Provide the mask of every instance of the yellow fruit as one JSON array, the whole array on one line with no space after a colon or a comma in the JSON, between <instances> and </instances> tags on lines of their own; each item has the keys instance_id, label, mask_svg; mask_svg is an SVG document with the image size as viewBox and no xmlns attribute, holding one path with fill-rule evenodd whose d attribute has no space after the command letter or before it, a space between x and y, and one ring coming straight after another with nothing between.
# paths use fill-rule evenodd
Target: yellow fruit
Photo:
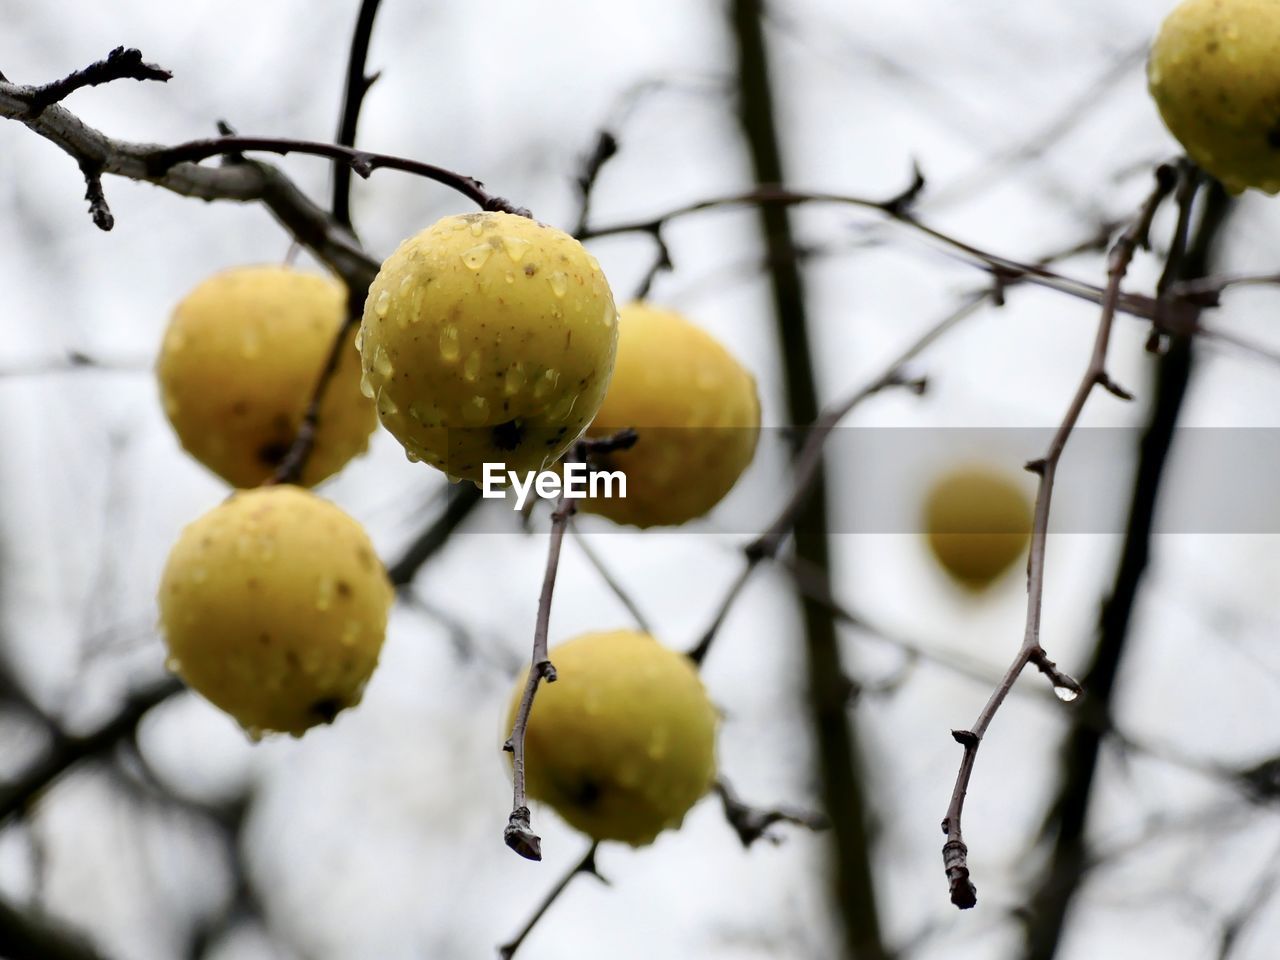
<instances>
[{"instance_id":1,"label":"yellow fruit","mask_svg":"<svg viewBox=\"0 0 1280 960\"><path fill-rule=\"evenodd\" d=\"M616 312L610 288L594 257L568 234L526 218L502 212L447 217L407 240L386 260L368 292L360 337L366 395L374 397L382 423L404 446L407 454L456 476L480 482L485 462L504 463L509 471L540 470L555 461L580 435L597 411L612 371L617 338Z\"/></svg>"},{"instance_id":2,"label":"yellow fruit","mask_svg":"<svg viewBox=\"0 0 1280 960\"><path fill-rule=\"evenodd\" d=\"M642 303L633 303L620 310L620 336L614 373L602 406L588 432L589 436L608 436L627 426L637 428L637 446L599 458L601 465L627 474L627 496L584 500L581 509L641 527L677 524L705 515L725 496L754 457L760 422L760 407L754 378L715 339L679 314Z\"/></svg>"},{"instance_id":3,"label":"yellow fruit","mask_svg":"<svg viewBox=\"0 0 1280 960\"><path fill-rule=\"evenodd\" d=\"M270 478L294 440L336 336L346 319L346 289L334 280L277 266L253 266L224 271L200 283L176 308L163 341L157 367L164 408L185 450L236 488L253 487ZM300 481L309 486L324 480L365 449L377 421L372 404L359 394L359 362L355 349L345 349L319 409L316 442Z\"/></svg>"},{"instance_id":4,"label":"yellow fruit","mask_svg":"<svg viewBox=\"0 0 1280 960\"><path fill-rule=\"evenodd\" d=\"M526 740L526 787L529 795L550 805L571 825L596 840L618 840L638 846L649 843L664 829L678 827L691 806L708 791L715 777L714 741L717 715L691 661L641 632L623 630L584 634L554 648L549 654L558 674L557 682L541 685L531 711ZM526 681L523 676L514 690L505 731L510 732Z\"/></svg>"},{"instance_id":5,"label":"yellow fruit","mask_svg":"<svg viewBox=\"0 0 1280 960\"><path fill-rule=\"evenodd\" d=\"M930 548L936 560L957 582L973 590L980 590L988 586L1022 556L1028 543L1032 522L1032 506L1022 487L1009 477L984 467L971 467L952 471L938 480L928 495L925 505L924 527Z\"/></svg>"},{"instance_id":6,"label":"yellow fruit","mask_svg":"<svg viewBox=\"0 0 1280 960\"><path fill-rule=\"evenodd\" d=\"M197 692L235 718L253 737L270 730L298 735L317 724L331 722L339 711L358 703L379 656L394 591L362 527L338 507L296 486L270 486L236 493L184 529L168 558L159 593L161 624L170 655L169 667Z\"/></svg>"},{"instance_id":7,"label":"yellow fruit","mask_svg":"<svg viewBox=\"0 0 1280 960\"><path fill-rule=\"evenodd\" d=\"M1273 195L1280 189L1280 4L1272 0L1184 0L1165 20L1149 54L1148 85L1167 127L1182 144L1189 156L1236 194L1251 186Z\"/></svg>"}]
</instances>

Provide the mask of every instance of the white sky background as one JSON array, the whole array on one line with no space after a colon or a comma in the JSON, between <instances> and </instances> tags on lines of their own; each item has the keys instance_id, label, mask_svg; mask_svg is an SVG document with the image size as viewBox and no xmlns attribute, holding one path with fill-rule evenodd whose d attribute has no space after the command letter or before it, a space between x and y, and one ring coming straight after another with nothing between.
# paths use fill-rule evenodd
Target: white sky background
<instances>
[{"instance_id":1,"label":"white sky background","mask_svg":"<svg viewBox=\"0 0 1280 960\"><path fill-rule=\"evenodd\" d=\"M16 123L0 124L0 431L0 608L3 648L40 703L77 726L108 716L126 685L157 670L164 656L151 628L158 571L179 528L222 498L224 487L181 452L161 412L149 366L173 303L219 268L283 258L290 241L261 208L186 200L148 186L107 180L115 230L93 228L74 163ZM247 840L254 881L274 932L312 960L491 956L585 844L546 810L534 811L547 861L521 862L500 841L511 797L498 743L508 689L531 638L546 537L464 532L418 577L417 592L434 616L400 607L363 706L301 740L249 745L230 721L192 697L164 707L143 728L145 754L168 784L194 797L219 796L248 776L262 785ZM1148 191L1151 165L1175 152L1145 93L1138 51L1170 5L1160 0L1034 4L924 0L899 5L800 0L780 3L770 36L790 177L795 186L882 197L904 187L914 157L931 180L920 216L994 252L1028 260L1091 234L1095 215L1126 216ZM636 84L661 78L671 89L640 99L615 129L623 145L594 196L598 224L742 188L748 175L724 83L732 63L720 4L655 0L642 4L383 1L368 66L384 71L363 112L360 144L467 172L551 222L570 227L576 158ZM0 1L0 68L15 82L47 82L129 44L176 74L168 85L122 82L76 93L67 106L114 137L169 142L210 135L221 117L245 134L332 138L356 3L242 0L177 4ZM1014 956L1018 929L1009 920L1041 861L1027 850L1051 791L1064 709L1029 675L996 719L979 757L964 822L981 903L963 915L947 904L938 830L960 755L947 730L970 724L991 688L923 665L897 693L858 705L883 833L878 876L887 936L901 944L928 930L913 956L954 960ZM1187 756L1241 765L1276 751L1278 539L1264 535L1159 537L1123 679L1119 725L1136 740ZM613 887L578 880L521 951L522 957L830 957L835 947L821 879L820 840L789 830L786 844L743 852L712 801L702 803L680 831L639 852L606 847L599 860ZM1104 850L1122 850L1149 829L1160 839L1103 866L1083 889L1062 958L1213 956L1217 916L1241 902L1280 844L1280 823L1205 777L1138 753L1127 767L1105 751L1093 829ZM83 924L120 960L171 960L188 910L211 910L227 892L221 853L197 825L139 812L102 780L78 775L60 785L33 822L45 860L44 903ZM886 394L858 408L854 426L1052 426L1060 417L1087 361L1097 310L1049 292L1014 289L1004 310L983 310L912 367L931 378L926 398ZM721 766L749 802L812 802L795 607L780 577L764 572L737 605L704 673L725 714ZM819 258L807 273L823 397L832 401L860 385L983 278L902 230L882 229L884 245ZM1018 646L1025 601L1016 573L980 602L951 589L912 536L839 536L837 594L876 623L987 665L993 680ZM652 291L715 333L759 376L767 424L783 422L776 346L749 213L708 213L670 228L676 270ZM704 625L739 561L713 515L703 536L617 534L592 538L669 643L687 647ZM363 523L389 559L422 527L444 482L380 432L371 451L323 489ZM1069 534L1051 542L1043 642L1067 671L1082 669L1120 538ZM1239 352L1205 348L1183 423L1206 426L1280 426L1280 368ZM430 183L383 170L355 186L355 222L375 256L466 201ZM628 622L571 542L558 581L552 639ZM1140 401L1090 398L1085 425L1142 424L1150 370L1141 323L1119 319L1109 369ZM1275 270L1280 202L1248 197L1227 232L1225 268ZM1238 294L1208 320L1279 348L1274 290ZM1011 169L997 158L1030 145L1124 56L1132 62L1040 159ZM828 207L795 215L804 241L846 244L875 219ZM21 898L33 889L31 834L0 832L0 890ZM622 299L650 262L646 238L593 245ZM865 680L891 672L897 660L873 640L848 635L848 667ZM241 929L211 954L221 960L281 957L259 931ZM30 373L71 349L130 367L125 372ZM1235 957L1263 957L1280 932L1280 907L1258 914ZM329 197L325 162L291 157L281 163L317 199ZM30 746L13 724L0 725L0 769L17 767ZM735 497L742 503L780 481L765 458ZM831 483L837 518L860 489L856 468ZM1128 465L1084 496L1125 502ZM1087 255L1062 269L1102 283L1102 258ZM1158 266L1148 257L1133 269L1133 286L1153 284ZM1185 826L1204 810L1226 810L1208 831ZM1041 450L1001 453L1011 471ZM1073 489L1070 452L1058 482Z\"/></svg>"}]
</instances>

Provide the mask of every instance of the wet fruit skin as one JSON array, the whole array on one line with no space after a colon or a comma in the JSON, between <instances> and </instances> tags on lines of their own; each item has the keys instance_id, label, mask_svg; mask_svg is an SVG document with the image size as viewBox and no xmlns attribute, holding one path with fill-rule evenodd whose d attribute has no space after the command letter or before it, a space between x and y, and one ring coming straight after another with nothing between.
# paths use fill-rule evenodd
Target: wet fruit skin
<instances>
[{"instance_id":1,"label":"wet fruit skin","mask_svg":"<svg viewBox=\"0 0 1280 960\"><path fill-rule=\"evenodd\" d=\"M338 507L297 486L269 486L237 493L186 527L169 555L159 590L160 623L169 652L169 666L193 689L236 719L253 736L272 731L300 735L314 725L331 722L339 711L357 704L378 660L394 591L362 527Z\"/></svg>"},{"instance_id":2,"label":"wet fruit skin","mask_svg":"<svg viewBox=\"0 0 1280 960\"><path fill-rule=\"evenodd\" d=\"M346 320L346 289L338 281L280 266L249 266L221 272L202 282L177 305L165 335L156 367L165 411L184 448L196 459L236 488L254 487L271 477L293 442L338 331ZM359 394L359 354L348 344L320 405L316 441L299 482L309 486L327 478L367 448L368 438L378 423L372 403Z\"/></svg>"},{"instance_id":3,"label":"wet fruit skin","mask_svg":"<svg viewBox=\"0 0 1280 960\"><path fill-rule=\"evenodd\" d=\"M969 589L979 591L989 586L1023 556L1029 540L1032 523L1032 505L1022 487L1003 474L986 467L975 466L955 469L940 478L929 492L924 508L924 527L930 549L937 561L955 581Z\"/></svg>"},{"instance_id":4,"label":"wet fruit skin","mask_svg":"<svg viewBox=\"0 0 1280 960\"><path fill-rule=\"evenodd\" d=\"M541 470L554 462L581 435L600 405L612 371L617 340L616 311L609 286L595 259L571 236L535 221L503 212L448 216L402 243L383 265L368 292L360 335L365 394L374 398L383 425L402 443L410 459L420 459L454 476L481 482L484 462L504 463L509 471Z\"/></svg>"},{"instance_id":5,"label":"wet fruit skin","mask_svg":"<svg viewBox=\"0 0 1280 960\"><path fill-rule=\"evenodd\" d=\"M1152 47L1148 63L1149 89L1167 126L1197 164L1218 178L1234 194L1252 186L1272 195L1280 189L1280 5L1271 0L1185 0L1167 16Z\"/></svg>"},{"instance_id":6,"label":"wet fruit skin","mask_svg":"<svg viewBox=\"0 0 1280 960\"><path fill-rule=\"evenodd\" d=\"M678 828L689 808L709 790L715 778L714 738L718 716L691 661L642 632L622 630L583 634L552 649L549 654L559 676L555 683L541 685L533 705L526 737L526 783L528 795L553 807L566 822L594 839L622 841L637 846L651 843L663 829ZM511 730L526 680L522 675L513 692L503 736Z\"/></svg>"},{"instance_id":7,"label":"wet fruit skin","mask_svg":"<svg viewBox=\"0 0 1280 960\"><path fill-rule=\"evenodd\" d=\"M680 524L708 513L729 491L753 459L758 437L761 411L754 377L715 339L676 312L636 302L621 308L618 353L613 376L603 403L587 435L608 436L627 426L637 428L637 446L608 455L603 465L627 474L627 496L584 500L580 509L640 527Z\"/></svg>"}]
</instances>

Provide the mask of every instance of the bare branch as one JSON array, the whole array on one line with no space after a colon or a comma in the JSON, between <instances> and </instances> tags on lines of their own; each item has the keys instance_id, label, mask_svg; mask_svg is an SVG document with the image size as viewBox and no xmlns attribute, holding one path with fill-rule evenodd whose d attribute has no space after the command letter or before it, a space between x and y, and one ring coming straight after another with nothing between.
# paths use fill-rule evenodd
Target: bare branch
<instances>
[{"instance_id":1,"label":"bare branch","mask_svg":"<svg viewBox=\"0 0 1280 960\"><path fill-rule=\"evenodd\" d=\"M737 834L743 846L748 848L761 839L774 844L781 843L782 837L770 832L770 828L779 823L786 823L816 831L828 829L830 825L828 818L818 813L785 808L764 809L751 807L740 801L725 778L719 778L713 787L721 800L725 818Z\"/></svg>"},{"instance_id":2,"label":"bare branch","mask_svg":"<svg viewBox=\"0 0 1280 960\"><path fill-rule=\"evenodd\" d=\"M526 217L533 216L529 211L485 190L481 181L434 165L410 159L360 150L336 144L283 138L223 136L154 149L144 160L150 179L164 175L178 165L194 163L217 156L238 154L250 151L286 155L297 153L326 158L345 165L362 177L368 178L374 171L381 168L397 170L425 178L449 187L462 194L486 211L500 211Z\"/></svg>"},{"instance_id":3,"label":"bare branch","mask_svg":"<svg viewBox=\"0 0 1280 960\"><path fill-rule=\"evenodd\" d=\"M366 75L365 68L374 23L381 0L362 0L353 33L348 61L343 102L336 139L337 144L349 147L355 146L358 122L365 96L380 74ZM337 223L354 233L350 208L351 167L347 165L335 165L333 175L332 213Z\"/></svg>"},{"instance_id":4,"label":"bare branch","mask_svg":"<svg viewBox=\"0 0 1280 960\"><path fill-rule=\"evenodd\" d=\"M640 629L647 633L652 633L651 627L636 602L613 574L598 553L589 545L588 538L580 532L571 520L570 529L574 536L574 541L609 589L628 611Z\"/></svg>"},{"instance_id":5,"label":"bare branch","mask_svg":"<svg viewBox=\"0 0 1280 960\"><path fill-rule=\"evenodd\" d=\"M600 843L594 841L579 861L568 871L541 902L532 915L516 936L498 948L498 953L501 960L511 960L530 933L575 877L585 874L593 876L604 883L609 882L599 873L595 858Z\"/></svg>"},{"instance_id":6,"label":"bare branch","mask_svg":"<svg viewBox=\"0 0 1280 960\"><path fill-rule=\"evenodd\" d=\"M1150 225L1157 209L1178 182L1174 167L1162 164L1155 173L1156 183L1138 214L1116 242L1109 257L1108 282L1090 361L1063 418L1044 456L1027 467L1040 476L1034 515L1028 570L1028 601L1024 637L1016 656L970 729L953 731L953 737L964 747L961 765L942 827L947 839L942 850L952 903L963 910L976 905L976 889L970 878L961 823L964 801L981 739L1024 667L1031 662L1049 677L1061 699L1068 701L1077 699L1082 688L1072 677L1058 670L1040 645L1040 622L1044 584L1049 512L1056 470L1065 446L1084 408L1087 398L1106 373L1107 351L1123 278L1139 245L1146 245Z\"/></svg>"},{"instance_id":7,"label":"bare branch","mask_svg":"<svg viewBox=\"0 0 1280 960\"><path fill-rule=\"evenodd\" d=\"M173 77L171 72L154 64L145 63L139 50L120 46L112 50L107 57L71 74L60 80L32 88L27 96L29 118L35 119L48 107L65 99L77 90L89 86L96 86L119 79L150 80L166 82Z\"/></svg>"},{"instance_id":8,"label":"bare branch","mask_svg":"<svg viewBox=\"0 0 1280 960\"><path fill-rule=\"evenodd\" d=\"M564 531L575 507L561 491L553 511L545 575L540 595L535 627L531 665L510 737L503 748L512 753L514 787L513 794L513 807L504 835L506 844L523 857L533 860L541 860L540 837L532 832L525 788L525 737L529 718L538 686L544 678L548 683L556 681L556 673L547 653L550 612Z\"/></svg>"},{"instance_id":9,"label":"bare branch","mask_svg":"<svg viewBox=\"0 0 1280 960\"><path fill-rule=\"evenodd\" d=\"M185 687L175 678L168 678L129 697L113 719L93 733L85 736L58 736L48 753L28 771L12 783L0 787L0 823L24 811L43 794L52 783L82 759L102 754L133 734L144 716L154 707L180 692Z\"/></svg>"}]
</instances>

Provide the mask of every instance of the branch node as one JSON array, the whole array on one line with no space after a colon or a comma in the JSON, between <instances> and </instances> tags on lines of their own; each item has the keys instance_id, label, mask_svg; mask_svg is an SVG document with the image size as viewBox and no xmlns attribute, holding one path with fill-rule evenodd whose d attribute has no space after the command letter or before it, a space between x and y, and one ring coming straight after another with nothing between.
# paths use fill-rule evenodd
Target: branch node
<instances>
[{"instance_id":1,"label":"branch node","mask_svg":"<svg viewBox=\"0 0 1280 960\"><path fill-rule=\"evenodd\" d=\"M960 909L971 909L977 904L976 888L970 879L970 874L967 864L967 846L958 838L945 843L942 849L945 871L949 884L951 902Z\"/></svg>"},{"instance_id":2,"label":"branch node","mask_svg":"<svg viewBox=\"0 0 1280 960\"><path fill-rule=\"evenodd\" d=\"M1134 398L1134 394L1121 386L1116 382L1104 371L1100 371L1096 379L1097 384L1110 393L1120 399L1126 401L1132 401Z\"/></svg>"},{"instance_id":3,"label":"branch node","mask_svg":"<svg viewBox=\"0 0 1280 960\"><path fill-rule=\"evenodd\" d=\"M541 861L542 857L540 843L540 837L531 830L531 814L528 806L521 806L514 809L510 815L508 824L504 832L504 840L507 846L526 859L534 861Z\"/></svg>"},{"instance_id":4,"label":"branch node","mask_svg":"<svg viewBox=\"0 0 1280 960\"><path fill-rule=\"evenodd\" d=\"M109 208L101 181L102 164L85 159L80 161L80 168L86 183L85 199L89 202L89 213L95 225L103 231L110 231L114 225L114 217Z\"/></svg>"},{"instance_id":5,"label":"branch node","mask_svg":"<svg viewBox=\"0 0 1280 960\"><path fill-rule=\"evenodd\" d=\"M952 729L951 734L955 741L967 749L976 748L980 742L980 737L970 730L966 730Z\"/></svg>"}]
</instances>

